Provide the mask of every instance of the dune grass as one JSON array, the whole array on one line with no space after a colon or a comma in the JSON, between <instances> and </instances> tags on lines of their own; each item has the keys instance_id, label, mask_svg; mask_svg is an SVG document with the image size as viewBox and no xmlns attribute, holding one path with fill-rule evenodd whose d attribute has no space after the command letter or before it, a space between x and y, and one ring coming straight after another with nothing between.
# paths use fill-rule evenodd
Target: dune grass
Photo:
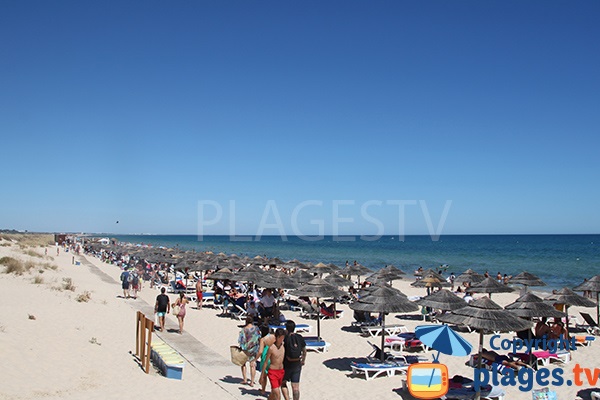
<instances>
[{"instance_id":1,"label":"dune grass","mask_svg":"<svg viewBox=\"0 0 600 400\"><path fill-rule=\"evenodd\" d=\"M54 244L54 236L51 234L27 233L1 233L0 238L9 241L18 243L21 246L38 247L42 247Z\"/></svg>"}]
</instances>

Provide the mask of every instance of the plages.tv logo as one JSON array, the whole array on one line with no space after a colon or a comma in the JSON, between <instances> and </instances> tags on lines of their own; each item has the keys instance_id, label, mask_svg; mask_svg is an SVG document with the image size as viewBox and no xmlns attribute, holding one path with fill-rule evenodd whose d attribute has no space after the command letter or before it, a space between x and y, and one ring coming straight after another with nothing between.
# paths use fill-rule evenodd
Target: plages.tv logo
<instances>
[{"instance_id":1,"label":"plages.tv logo","mask_svg":"<svg viewBox=\"0 0 600 400\"><path fill-rule=\"evenodd\" d=\"M446 325L437 326L435 325L416 326L415 333L416 337L425 345L437 351L437 355L433 355L433 362L429 363L418 363L410 365L407 372L407 386L410 394L414 397L420 399L435 399L445 395L448 391L449 387L448 367L438 361L440 353L442 353L453 356L464 356L469 355L472 349L471 344Z\"/></svg>"},{"instance_id":2,"label":"plages.tv logo","mask_svg":"<svg viewBox=\"0 0 600 400\"><path fill-rule=\"evenodd\" d=\"M595 386L600 377L600 369L596 368L593 369L582 367L577 363L572 369L574 380L564 378L565 368L557 367L551 370L544 367L535 370L525 366L518 369L518 371L505 365L508 357L499 356L486 368L475 368L474 383L475 391L484 386L490 384L494 386L517 386L521 392L530 392L535 384L542 387L555 386L582 386L586 384ZM577 338L573 337L567 339L562 335L557 339L501 339L499 335L495 335L490 338L490 348L495 351L500 350L507 351L511 350L513 355L523 354L525 356L537 352L543 352L555 357L561 354L576 350ZM591 340L595 337L584 337L582 339Z\"/></svg>"}]
</instances>

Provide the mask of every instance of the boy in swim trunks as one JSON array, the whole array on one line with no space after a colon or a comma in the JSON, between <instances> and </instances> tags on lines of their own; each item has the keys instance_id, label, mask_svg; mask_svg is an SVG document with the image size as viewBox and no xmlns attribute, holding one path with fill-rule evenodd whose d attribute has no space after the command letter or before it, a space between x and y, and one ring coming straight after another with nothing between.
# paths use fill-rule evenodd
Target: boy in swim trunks
<instances>
[{"instance_id":1,"label":"boy in swim trunks","mask_svg":"<svg viewBox=\"0 0 600 400\"><path fill-rule=\"evenodd\" d=\"M285 356L285 349L283 345L283 341L285 337L285 331L279 327L275 333L275 343L269 347L266 358L262 363L261 373L264 374L268 363L270 362L268 377L271 385L271 392L268 398L270 400L279 400L281 397L281 385L284 375L283 361Z\"/></svg>"}]
</instances>

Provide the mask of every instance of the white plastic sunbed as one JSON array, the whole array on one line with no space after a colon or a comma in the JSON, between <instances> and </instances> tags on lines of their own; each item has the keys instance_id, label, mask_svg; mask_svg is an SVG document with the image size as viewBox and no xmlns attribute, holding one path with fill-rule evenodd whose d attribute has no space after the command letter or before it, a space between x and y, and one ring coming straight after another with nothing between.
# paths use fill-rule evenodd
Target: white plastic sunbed
<instances>
[{"instance_id":1,"label":"white plastic sunbed","mask_svg":"<svg viewBox=\"0 0 600 400\"><path fill-rule=\"evenodd\" d=\"M353 375L364 374L367 381L371 380L381 375L390 377L396 374L396 373L400 374L404 373L408 370L409 364L391 362L381 363L360 363L352 362L351 365Z\"/></svg>"},{"instance_id":2,"label":"white plastic sunbed","mask_svg":"<svg viewBox=\"0 0 600 400\"><path fill-rule=\"evenodd\" d=\"M396 335L405 332L409 332L405 325L385 325L385 331L386 335ZM380 326L362 326L361 329L362 333L366 335L370 335L371 337L375 337L381 334L384 328Z\"/></svg>"}]
</instances>

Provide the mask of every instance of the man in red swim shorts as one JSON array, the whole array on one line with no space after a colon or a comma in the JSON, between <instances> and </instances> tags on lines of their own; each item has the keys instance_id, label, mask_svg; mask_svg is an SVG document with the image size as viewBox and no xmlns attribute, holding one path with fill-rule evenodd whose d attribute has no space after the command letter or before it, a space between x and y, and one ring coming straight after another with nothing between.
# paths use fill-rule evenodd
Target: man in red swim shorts
<instances>
[{"instance_id":1,"label":"man in red swim shorts","mask_svg":"<svg viewBox=\"0 0 600 400\"><path fill-rule=\"evenodd\" d=\"M281 391L280 389L284 375L283 361L285 356L285 349L283 345L283 341L285 337L285 331L279 327L275 333L276 340L274 345L270 346L266 356L266 359L261 361L262 367L261 373L264 374L270 359L270 365L268 373L268 377L271 385L271 392L268 398L270 400L279 400L281 397Z\"/></svg>"}]
</instances>

